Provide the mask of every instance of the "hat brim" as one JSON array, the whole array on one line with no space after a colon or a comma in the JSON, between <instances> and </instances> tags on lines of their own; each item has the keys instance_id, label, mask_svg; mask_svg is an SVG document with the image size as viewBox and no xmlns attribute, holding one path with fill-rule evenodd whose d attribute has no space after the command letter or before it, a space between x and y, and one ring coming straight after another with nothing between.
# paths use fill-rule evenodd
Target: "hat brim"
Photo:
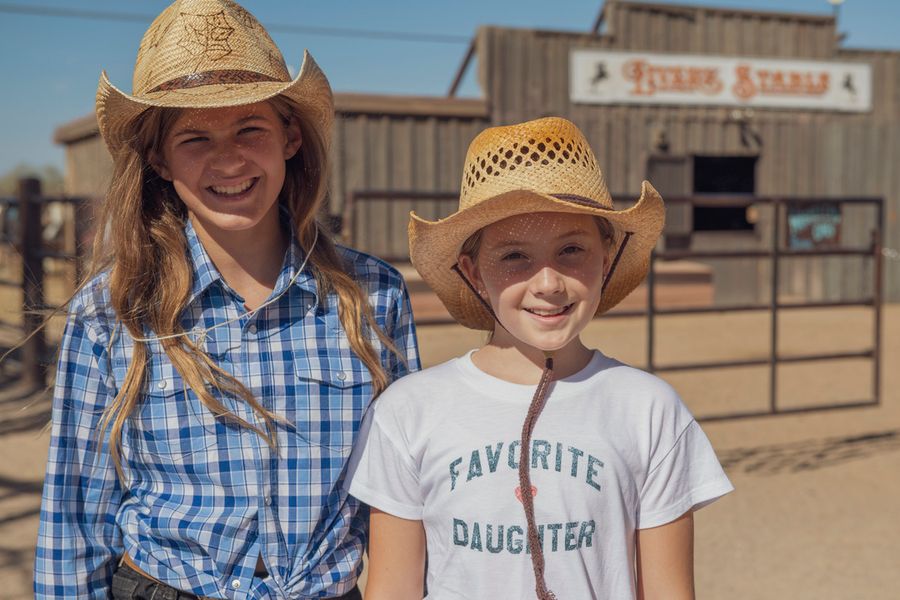
<instances>
[{"instance_id":1,"label":"hat brim","mask_svg":"<svg viewBox=\"0 0 900 600\"><path fill-rule=\"evenodd\" d=\"M640 199L630 209L618 210L581 205L531 190L514 190L495 196L438 221L427 221L410 212L409 237L411 262L425 281L438 296L452 316L461 324L472 329L491 330L494 326L494 318L454 270L462 244L473 234L489 224L514 216L538 212L558 212L593 215L605 218L617 228L615 247L609 249L614 258L628 231L628 240L601 298L596 314L602 314L617 304L639 285L647 274L651 253L664 227L665 211L662 198L649 182L643 181Z\"/></svg>"},{"instance_id":2,"label":"hat brim","mask_svg":"<svg viewBox=\"0 0 900 600\"><path fill-rule=\"evenodd\" d=\"M334 115L333 95L327 79L310 54L304 50L304 59L298 74L292 81L261 82L205 85L191 88L153 92L140 96L129 95L116 88L109 80L105 71L101 73L96 100L96 112L100 133L113 155L126 145L133 121L147 110L154 107L181 108L216 108L251 104L284 95L298 105L305 113L309 114L312 122L318 129L325 144L329 144Z\"/></svg>"}]
</instances>

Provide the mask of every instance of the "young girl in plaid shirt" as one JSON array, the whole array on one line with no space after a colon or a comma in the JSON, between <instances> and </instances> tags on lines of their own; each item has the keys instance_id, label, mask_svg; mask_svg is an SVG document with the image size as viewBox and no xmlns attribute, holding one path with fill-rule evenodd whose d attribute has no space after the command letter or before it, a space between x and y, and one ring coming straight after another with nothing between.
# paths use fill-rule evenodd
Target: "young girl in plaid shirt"
<instances>
[{"instance_id":1,"label":"young girl in plaid shirt","mask_svg":"<svg viewBox=\"0 0 900 600\"><path fill-rule=\"evenodd\" d=\"M328 81L308 54L296 78L291 80L280 52L254 17L230 0L180 0L164 10L145 33L135 65L133 95L122 93L102 75L97 97L98 126L114 160L114 172L97 229L94 273L74 297L61 345L35 571L35 593L38 598L356 598L367 516L343 488L345 465L363 413L374 394L418 364L414 330L404 284L398 273L380 260L334 244L316 222L328 177L327 156L334 107Z\"/></svg>"}]
</instances>

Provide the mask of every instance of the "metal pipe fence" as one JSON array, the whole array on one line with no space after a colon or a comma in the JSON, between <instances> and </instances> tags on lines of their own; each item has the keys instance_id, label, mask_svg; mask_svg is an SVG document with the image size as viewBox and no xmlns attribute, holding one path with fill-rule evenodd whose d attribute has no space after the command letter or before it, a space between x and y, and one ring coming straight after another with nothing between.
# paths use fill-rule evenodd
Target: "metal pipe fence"
<instances>
[{"instance_id":1,"label":"metal pipe fence","mask_svg":"<svg viewBox=\"0 0 900 600\"><path fill-rule=\"evenodd\" d=\"M880 198L856 197L848 198L746 197L740 198L743 204L771 205L773 214L770 247L762 250L666 250L653 252L647 278L647 301L645 310L618 310L607 313L602 318L624 318L647 317L647 344L646 369L651 372L671 372L757 366L769 366L769 397L766 409L701 416L698 420L713 421L879 405L881 398L880 383L883 261L881 245L884 228L884 200ZM764 311L770 312L769 348L767 356L751 359L688 362L659 365L656 360L657 339L656 320L665 316L733 313ZM729 259L747 258L770 261L769 302L739 304L724 306L659 307L656 298L657 277L655 267L658 261ZM786 355L779 352L779 314L783 311L868 306L873 310L872 345L865 350L856 351ZM872 397L850 402L839 402L800 407L784 407L778 401L778 365L847 359L869 359L872 365ZM780 262L786 258L862 257L872 261L872 294L860 300L787 302L781 300ZM788 207L808 207L816 205L838 205L874 206L876 212L869 243L866 247L831 247L796 249L785 247L784 213ZM423 202L433 209L434 203L458 201L458 192L422 192L406 190L359 190L346 193L341 231L344 241L365 251L370 251L358 236L359 223L354 214L361 205L376 202ZM693 197L666 197L667 204L726 205L735 198ZM379 254L387 262L408 262L408 253L395 251ZM420 325L454 324L449 317L416 321ZM443 214L449 214L456 207L451 204ZM616 201L629 202L626 197Z\"/></svg>"},{"instance_id":2,"label":"metal pipe fence","mask_svg":"<svg viewBox=\"0 0 900 600\"><path fill-rule=\"evenodd\" d=\"M36 389L46 385L48 360L47 345L42 325L44 321L43 312L54 307L48 306L46 300L44 259L75 261L75 280L80 282L85 260L78 243L84 224L82 217L86 199L79 197L55 196L42 196L40 180L33 178L24 178L18 181L17 195L13 198L0 198L3 218L0 224L0 246L13 250L20 263L20 275L18 279L0 278L0 286L17 288L21 289L22 303L21 345L19 351L21 366L21 378L24 383ZM75 205L75 247L69 250L61 249L50 244L43 236L43 210L53 204Z\"/></svg>"}]
</instances>

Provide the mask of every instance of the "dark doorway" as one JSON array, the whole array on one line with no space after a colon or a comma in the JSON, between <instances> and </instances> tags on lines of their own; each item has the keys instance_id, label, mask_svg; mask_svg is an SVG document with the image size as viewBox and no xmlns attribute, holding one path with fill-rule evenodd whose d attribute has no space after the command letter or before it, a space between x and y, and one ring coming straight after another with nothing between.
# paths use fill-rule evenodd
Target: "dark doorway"
<instances>
[{"instance_id":1,"label":"dark doorway","mask_svg":"<svg viewBox=\"0 0 900 600\"><path fill-rule=\"evenodd\" d=\"M747 218L747 208L755 191L756 156L694 156L693 191L695 195L734 196L734 198L707 203L699 202L693 206L693 231L752 231L754 226ZM740 196L747 196L746 201Z\"/></svg>"},{"instance_id":2,"label":"dark doorway","mask_svg":"<svg viewBox=\"0 0 900 600\"><path fill-rule=\"evenodd\" d=\"M693 179L694 193L699 194L746 194L751 195L755 193L755 173L757 156L694 156L694 175Z\"/></svg>"}]
</instances>

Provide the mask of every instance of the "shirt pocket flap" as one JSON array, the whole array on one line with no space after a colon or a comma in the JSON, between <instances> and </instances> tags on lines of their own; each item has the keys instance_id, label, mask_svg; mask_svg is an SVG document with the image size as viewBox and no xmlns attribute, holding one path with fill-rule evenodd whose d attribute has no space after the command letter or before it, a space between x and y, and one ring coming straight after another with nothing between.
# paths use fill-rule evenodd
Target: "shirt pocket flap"
<instances>
[{"instance_id":1,"label":"shirt pocket flap","mask_svg":"<svg viewBox=\"0 0 900 600\"><path fill-rule=\"evenodd\" d=\"M333 366L321 365L312 365L305 361L298 361L297 368L297 375L299 379L326 385L335 388L344 389L372 383L372 377L362 361L354 360L353 366L337 365Z\"/></svg>"}]
</instances>

